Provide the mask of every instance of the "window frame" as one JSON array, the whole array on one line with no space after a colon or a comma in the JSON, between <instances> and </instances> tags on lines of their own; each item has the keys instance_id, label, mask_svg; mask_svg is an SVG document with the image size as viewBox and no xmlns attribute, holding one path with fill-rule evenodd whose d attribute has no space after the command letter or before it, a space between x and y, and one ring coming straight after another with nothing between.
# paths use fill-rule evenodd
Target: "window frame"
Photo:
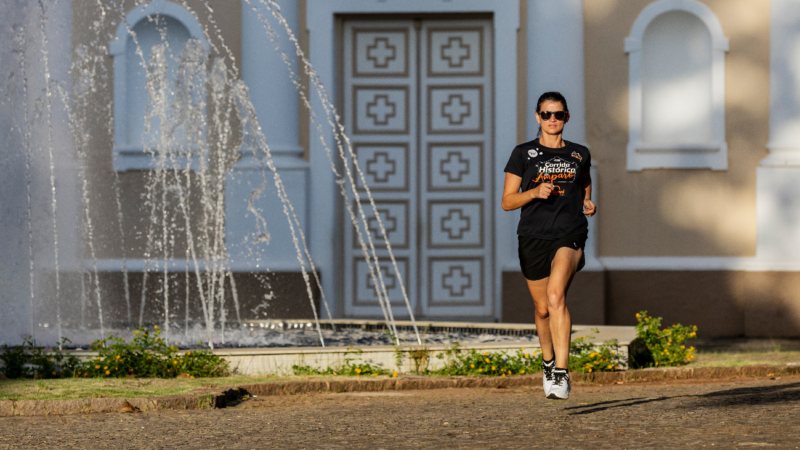
<instances>
[{"instance_id":1,"label":"window frame","mask_svg":"<svg viewBox=\"0 0 800 450\"><path fill-rule=\"evenodd\" d=\"M627 147L627 171L639 171L649 168L700 168L716 170L728 170L727 145L725 137L725 55L729 50L729 40L724 36L721 24L716 16L708 6L694 0L659 0L643 9L633 24L630 35L624 40L625 50L629 57L629 139ZM696 16L706 27L711 34L712 131L712 140L705 142L665 145L645 142L642 137L643 115L643 92L642 87L644 71L642 50L644 35L651 22L663 14L678 11L685 12Z\"/></svg>"},{"instance_id":2,"label":"window frame","mask_svg":"<svg viewBox=\"0 0 800 450\"><path fill-rule=\"evenodd\" d=\"M114 40L109 45L109 53L113 59L113 85L114 143L112 151L113 169L118 172L124 172L130 170L151 170L155 168L151 156L145 152L143 146L130 143L127 139L130 124L129 109L127 103L127 92L128 88L127 77L129 64L141 64L140 61L130 62L126 58L127 54L126 49L131 30L141 21L152 16L164 16L169 17L179 22L189 31L190 37L199 40L203 45L206 51L210 53L210 45L201 26L194 15L183 7L166 0L154 0L150 3L135 8L126 15L125 20L118 25Z\"/></svg>"}]
</instances>

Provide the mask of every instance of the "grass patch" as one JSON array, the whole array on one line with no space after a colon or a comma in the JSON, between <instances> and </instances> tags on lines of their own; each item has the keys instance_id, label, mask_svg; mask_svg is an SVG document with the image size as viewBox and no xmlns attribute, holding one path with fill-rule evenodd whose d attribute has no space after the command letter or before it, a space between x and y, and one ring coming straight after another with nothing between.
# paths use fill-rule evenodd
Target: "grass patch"
<instances>
[{"instance_id":1,"label":"grass patch","mask_svg":"<svg viewBox=\"0 0 800 450\"><path fill-rule=\"evenodd\" d=\"M18 379L0 380L0 400L50 400L96 398L141 398L155 396L186 395L206 393L224 388L259 383L293 381L339 380L352 379L357 377L322 375L293 376L273 375L249 376L240 375L225 377L185 379L133 378L134 379L106 378ZM780 352L698 352L696 358L689 366L696 367L727 367L757 365L785 365L791 363L800 363L800 351L782 351Z\"/></svg>"},{"instance_id":2,"label":"grass patch","mask_svg":"<svg viewBox=\"0 0 800 450\"><path fill-rule=\"evenodd\" d=\"M800 364L800 351L773 351L769 352L738 352L734 353L724 352L698 352L691 366L696 367L729 367L759 365L785 365L791 363L796 363Z\"/></svg>"},{"instance_id":3,"label":"grass patch","mask_svg":"<svg viewBox=\"0 0 800 450\"><path fill-rule=\"evenodd\" d=\"M178 379L140 378L127 379L111 378L73 378L33 380L29 379L13 379L0 381L0 400L49 400L95 398L140 398L154 396L187 395L215 388L230 387L247 384L305 379L301 377L286 377L271 375L262 376L236 376L212 378Z\"/></svg>"}]
</instances>

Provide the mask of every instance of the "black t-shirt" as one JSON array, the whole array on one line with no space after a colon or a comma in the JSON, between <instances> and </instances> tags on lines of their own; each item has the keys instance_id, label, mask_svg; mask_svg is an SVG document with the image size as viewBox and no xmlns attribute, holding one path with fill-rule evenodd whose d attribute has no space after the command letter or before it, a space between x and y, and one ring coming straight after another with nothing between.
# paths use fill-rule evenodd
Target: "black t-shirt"
<instances>
[{"instance_id":1,"label":"black t-shirt","mask_svg":"<svg viewBox=\"0 0 800 450\"><path fill-rule=\"evenodd\" d=\"M569 235L588 232L588 222L583 212L584 195L581 187L585 177L590 176L591 157L588 148L565 140L563 148L549 148L541 145L538 139L514 147L504 171L522 177L520 191L524 192L552 179L555 187L548 199L535 199L523 206L521 210L517 234L539 239L554 240Z\"/></svg>"}]
</instances>

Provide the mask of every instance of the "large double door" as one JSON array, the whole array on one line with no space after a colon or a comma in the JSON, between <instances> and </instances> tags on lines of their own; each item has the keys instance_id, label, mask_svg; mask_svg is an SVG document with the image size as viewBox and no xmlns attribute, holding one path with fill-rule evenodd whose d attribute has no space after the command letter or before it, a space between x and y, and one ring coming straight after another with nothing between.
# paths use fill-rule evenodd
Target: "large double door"
<instances>
[{"instance_id":1,"label":"large double door","mask_svg":"<svg viewBox=\"0 0 800 450\"><path fill-rule=\"evenodd\" d=\"M481 318L494 316L493 262L492 135L492 19L469 19L457 20L421 19L413 20L377 20L345 19L342 28L342 96L346 127L396 257L400 278L391 264L376 219L366 199L364 186L359 183L360 196L364 201L369 232L378 250L381 271L395 317L408 317L399 283L402 278L416 316L432 318ZM344 274L344 313L351 317L376 317L382 315L373 280L348 212L343 210Z\"/></svg>"}]
</instances>

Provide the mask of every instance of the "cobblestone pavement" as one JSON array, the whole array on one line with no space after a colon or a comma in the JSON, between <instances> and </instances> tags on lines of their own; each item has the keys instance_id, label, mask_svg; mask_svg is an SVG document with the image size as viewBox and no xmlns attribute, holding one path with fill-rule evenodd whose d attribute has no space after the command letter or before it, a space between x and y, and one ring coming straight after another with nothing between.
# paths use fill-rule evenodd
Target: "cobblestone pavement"
<instances>
[{"instance_id":1,"label":"cobblestone pavement","mask_svg":"<svg viewBox=\"0 0 800 450\"><path fill-rule=\"evenodd\" d=\"M0 449L31 448L134 448L138 449L179 448L259 449L272 448L482 448L645 448L674 447L744 448L751 447L800 448L800 376L773 380L693 381L677 383L635 383L619 385L575 385L569 401L545 400L541 388L454 389L336 394L316 394L260 398L244 402L236 407L219 410L173 411L38 417L10 417L0 419Z\"/></svg>"}]
</instances>

